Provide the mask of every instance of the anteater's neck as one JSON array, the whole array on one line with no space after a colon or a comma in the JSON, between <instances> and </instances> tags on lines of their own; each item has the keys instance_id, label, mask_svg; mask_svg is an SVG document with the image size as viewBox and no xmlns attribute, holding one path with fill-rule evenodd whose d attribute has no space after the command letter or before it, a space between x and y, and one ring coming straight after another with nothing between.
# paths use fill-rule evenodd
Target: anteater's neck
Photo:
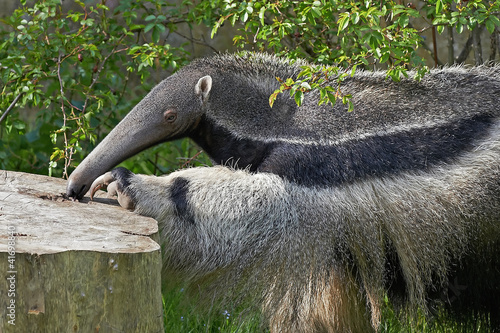
<instances>
[{"instance_id":1,"label":"anteater's neck","mask_svg":"<svg viewBox=\"0 0 500 333\"><path fill-rule=\"evenodd\" d=\"M274 143L266 143L261 141L248 139L242 139L237 137L228 130L216 124L204 115L194 130L190 133L189 137L194 141L210 156L214 163L218 164L227 165L240 169L248 168L251 171L256 171L271 151Z\"/></svg>"}]
</instances>

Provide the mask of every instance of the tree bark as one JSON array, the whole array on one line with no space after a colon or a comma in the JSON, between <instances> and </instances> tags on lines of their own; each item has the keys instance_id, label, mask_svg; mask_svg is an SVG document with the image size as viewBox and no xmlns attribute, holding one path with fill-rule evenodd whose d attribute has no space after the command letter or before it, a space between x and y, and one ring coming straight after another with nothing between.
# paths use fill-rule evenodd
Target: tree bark
<instances>
[{"instance_id":1,"label":"tree bark","mask_svg":"<svg viewBox=\"0 0 500 333\"><path fill-rule=\"evenodd\" d=\"M483 64L484 63L482 54L481 35L482 30L482 26L478 25L472 32L472 42L474 53L475 61L475 65L478 66Z\"/></svg>"},{"instance_id":2,"label":"tree bark","mask_svg":"<svg viewBox=\"0 0 500 333\"><path fill-rule=\"evenodd\" d=\"M456 63L461 64L465 62L469 54L472 47L472 32L471 32L464 46L464 47L459 55L456 60Z\"/></svg>"},{"instance_id":3,"label":"tree bark","mask_svg":"<svg viewBox=\"0 0 500 333\"><path fill-rule=\"evenodd\" d=\"M447 27L448 38L448 65L453 65L455 60L454 51L454 40L453 27L449 26L451 27Z\"/></svg>"},{"instance_id":4,"label":"tree bark","mask_svg":"<svg viewBox=\"0 0 500 333\"><path fill-rule=\"evenodd\" d=\"M495 29L491 35L490 38L490 51L489 62L492 63L494 62L496 57L497 49L499 47L498 42L499 36L499 32L498 28L495 28Z\"/></svg>"}]
</instances>

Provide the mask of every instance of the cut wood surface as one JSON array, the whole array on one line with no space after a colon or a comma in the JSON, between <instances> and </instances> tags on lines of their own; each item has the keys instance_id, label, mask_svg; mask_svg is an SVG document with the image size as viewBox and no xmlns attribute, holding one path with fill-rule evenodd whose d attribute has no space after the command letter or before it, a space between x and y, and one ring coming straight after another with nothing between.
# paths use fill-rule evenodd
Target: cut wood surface
<instances>
[{"instance_id":1,"label":"cut wood surface","mask_svg":"<svg viewBox=\"0 0 500 333\"><path fill-rule=\"evenodd\" d=\"M115 200L106 198L105 192L100 192L92 202L86 197L78 203L65 197L66 180L55 178L0 170L0 274L0 332L161 332L163 328L161 289L161 254L158 242L158 228L155 220L137 215L118 206Z\"/></svg>"}]
</instances>

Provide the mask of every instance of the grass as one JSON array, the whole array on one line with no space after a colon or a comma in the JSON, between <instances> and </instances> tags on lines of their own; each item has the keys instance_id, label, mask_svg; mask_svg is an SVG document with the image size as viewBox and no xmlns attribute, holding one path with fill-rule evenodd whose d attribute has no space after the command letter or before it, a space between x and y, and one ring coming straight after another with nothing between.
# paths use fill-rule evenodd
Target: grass
<instances>
[{"instance_id":1,"label":"grass","mask_svg":"<svg viewBox=\"0 0 500 333\"><path fill-rule=\"evenodd\" d=\"M179 288L169 291L165 291L163 297L165 333L201 333L205 332L244 333L267 332L260 326L260 315L257 310L253 313L243 316L237 312L228 309L218 310L211 308L203 313L198 312L193 305L187 304L184 289ZM383 311L382 322L378 332L383 333L488 333L493 332L488 316L480 315L471 315L463 320L458 320L449 313L443 310L438 311L433 317L426 317L422 313L412 318L399 315L387 301Z\"/></svg>"},{"instance_id":2,"label":"grass","mask_svg":"<svg viewBox=\"0 0 500 333\"><path fill-rule=\"evenodd\" d=\"M205 311L198 311L193 305L184 303L186 296L183 288L177 288L163 293L164 326L166 333L201 333L205 332L244 333L262 332L260 316L258 312L250 313L243 311L234 311L230 308L226 309L220 309L212 307Z\"/></svg>"},{"instance_id":3,"label":"grass","mask_svg":"<svg viewBox=\"0 0 500 333\"><path fill-rule=\"evenodd\" d=\"M413 317L405 316L397 313L386 299L382 315L382 322L378 332L389 333L399 333L401 332L410 333L493 333L488 316L471 314L468 317L459 319L454 317L450 312L442 308L437 310L433 316L426 316L420 313Z\"/></svg>"}]
</instances>

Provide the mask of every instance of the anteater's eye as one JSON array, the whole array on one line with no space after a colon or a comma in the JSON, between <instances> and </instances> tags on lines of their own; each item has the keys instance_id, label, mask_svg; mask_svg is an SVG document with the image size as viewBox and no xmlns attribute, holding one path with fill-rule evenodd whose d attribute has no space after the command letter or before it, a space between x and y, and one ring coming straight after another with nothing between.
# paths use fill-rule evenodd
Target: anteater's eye
<instances>
[{"instance_id":1,"label":"anteater's eye","mask_svg":"<svg viewBox=\"0 0 500 333\"><path fill-rule=\"evenodd\" d=\"M177 112L176 112L172 110L169 110L164 113L164 118L166 122L171 123L175 121L177 117Z\"/></svg>"}]
</instances>

